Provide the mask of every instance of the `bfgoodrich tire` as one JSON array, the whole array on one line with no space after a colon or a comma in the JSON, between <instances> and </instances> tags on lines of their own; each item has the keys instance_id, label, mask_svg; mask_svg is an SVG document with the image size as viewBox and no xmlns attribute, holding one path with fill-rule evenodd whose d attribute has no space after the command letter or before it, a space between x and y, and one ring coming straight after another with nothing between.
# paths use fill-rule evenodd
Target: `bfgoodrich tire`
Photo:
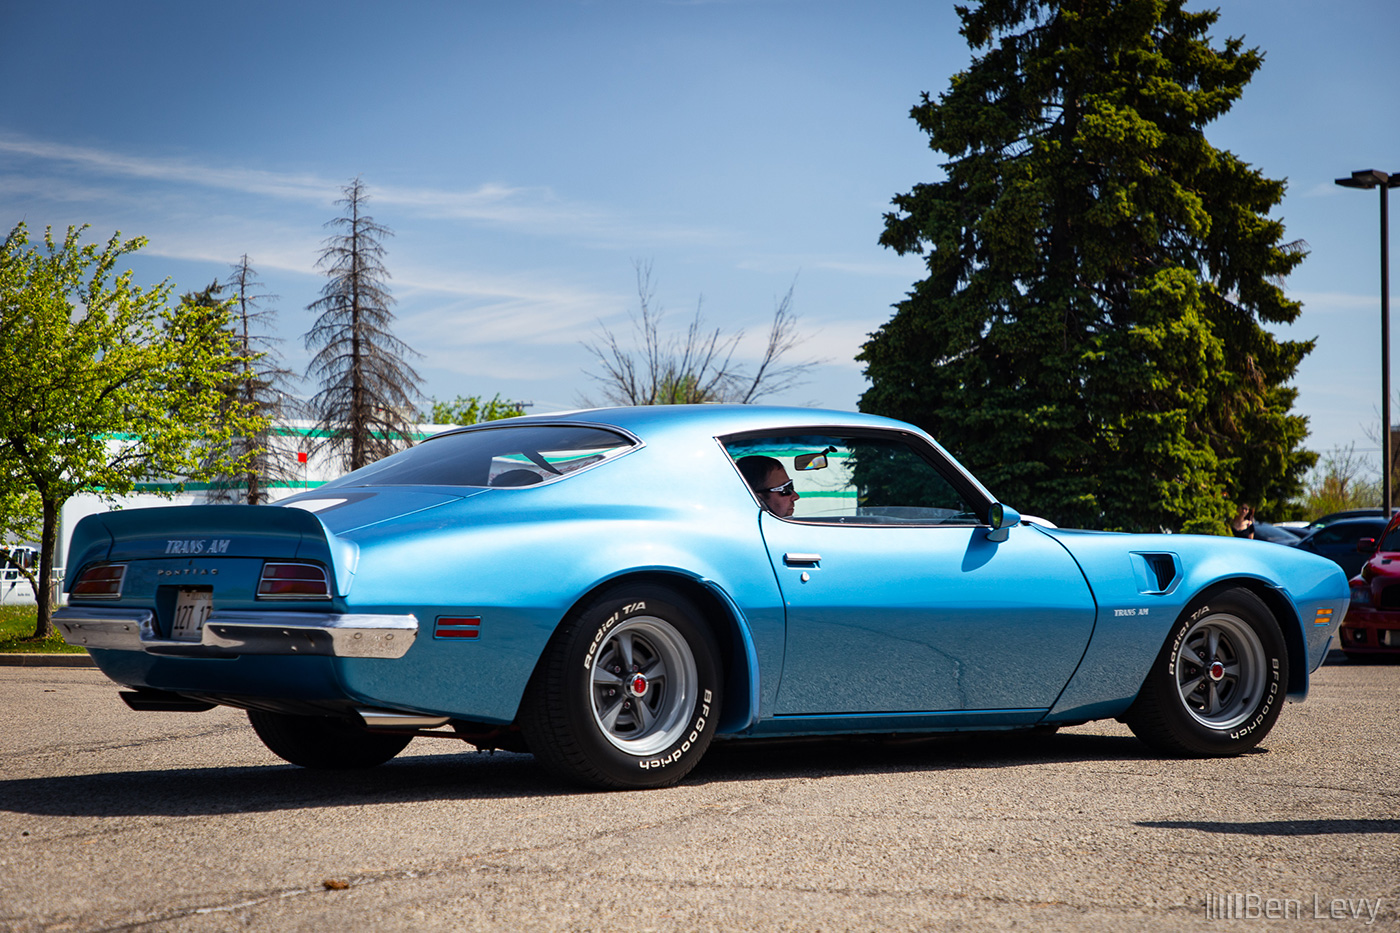
<instances>
[{"instance_id":1,"label":"bfgoodrich tire","mask_svg":"<svg viewBox=\"0 0 1400 933\"><path fill-rule=\"evenodd\" d=\"M279 757L293 764L312 769L335 770L360 769L377 766L391 759L406 747L413 737L409 735L372 733L347 721L329 717L302 716L249 709L248 717L255 731L266 747Z\"/></svg>"},{"instance_id":2,"label":"bfgoodrich tire","mask_svg":"<svg viewBox=\"0 0 1400 933\"><path fill-rule=\"evenodd\" d=\"M573 781L597 788L656 788L677 783L696 765L711 741L719 717L722 677L716 640L694 605L683 596L662 586L624 586L599 597L564 623L549 644L523 701L519 722L530 750L545 767Z\"/></svg>"},{"instance_id":3,"label":"bfgoodrich tire","mask_svg":"<svg viewBox=\"0 0 1400 933\"><path fill-rule=\"evenodd\" d=\"M1266 605L1255 594L1241 587L1220 591L1188 607L1173 628L1146 679L1139 696L1124 718L1137 737L1156 749L1171 755L1206 757L1236 755L1255 747L1271 730L1281 710L1287 690L1288 660L1286 644L1278 623Z\"/></svg>"}]
</instances>

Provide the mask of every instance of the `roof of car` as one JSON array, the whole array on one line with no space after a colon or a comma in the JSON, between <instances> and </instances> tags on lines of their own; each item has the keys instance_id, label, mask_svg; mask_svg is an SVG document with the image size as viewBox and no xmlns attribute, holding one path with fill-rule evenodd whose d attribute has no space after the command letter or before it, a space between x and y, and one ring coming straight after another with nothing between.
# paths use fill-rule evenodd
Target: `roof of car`
<instances>
[{"instance_id":1,"label":"roof of car","mask_svg":"<svg viewBox=\"0 0 1400 933\"><path fill-rule=\"evenodd\" d=\"M1326 527L1332 527L1338 525L1363 524L1378 524L1382 525L1386 524L1386 519L1380 515L1368 516L1358 515L1338 519L1329 523Z\"/></svg>"},{"instance_id":2,"label":"roof of car","mask_svg":"<svg viewBox=\"0 0 1400 933\"><path fill-rule=\"evenodd\" d=\"M1387 524L1387 520L1379 515L1374 516L1354 516L1338 519L1323 526L1311 529L1303 540L1311 538L1325 531L1344 531L1348 528L1365 526L1370 528L1383 529Z\"/></svg>"},{"instance_id":3,"label":"roof of car","mask_svg":"<svg viewBox=\"0 0 1400 933\"><path fill-rule=\"evenodd\" d=\"M782 427L822 427L829 426L878 427L910 430L913 426L888 418L862 413L811 408L729 404L702 404L698 405L666 405L583 409L533 414L475 425L445 433L515 425L551 423L576 423L610 425L632 432L643 438L650 432L692 431L717 436Z\"/></svg>"},{"instance_id":4,"label":"roof of car","mask_svg":"<svg viewBox=\"0 0 1400 933\"><path fill-rule=\"evenodd\" d=\"M627 432L647 443L674 443L683 445L698 437L723 437L751 432L798 429L882 428L916 433L941 451L968 482L991 500L996 498L929 434L908 423L872 414L814 408L732 404L701 404L598 408L534 414L484 423L444 432L448 434L518 425L573 424L611 426Z\"/></svg>"}]
</instances>

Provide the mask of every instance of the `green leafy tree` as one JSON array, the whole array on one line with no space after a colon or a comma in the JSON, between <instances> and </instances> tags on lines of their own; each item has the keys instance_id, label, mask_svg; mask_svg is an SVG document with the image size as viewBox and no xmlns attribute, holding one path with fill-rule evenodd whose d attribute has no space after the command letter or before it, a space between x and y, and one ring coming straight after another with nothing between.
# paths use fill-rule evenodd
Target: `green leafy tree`
<instances>
[{"instance_id":1,"label":"green leafy tree","mask_svg":"<svg viewBox=\"0 0 1400 933\"><path fill-rule=\"evenodd\" d=\"M1263 58L1236 38L1214 46L1208 34L1218 14L1186 12L1182 0L986 0L973 8L958 7L962 33L977 55L936 100L925 94L911 114L945 161L946 178L895 197L880 243L902 254L924 254L928 272L858 354L872 383L860 407L912 421L936 434L1006 501L1064 524L1143 530L1169 529L1223 533L1232 501L1248 501L1267 514L1296 495L1315 456L1301 449L1307 420L1290 412L1296 392L1286 386L1312 342L1277 341L1263 325L1291 322L1301 313L1278 283L1305 255L1269 215L1285 187L1207 141L1203 128L1232 107Z\"/></svg>"},{"instance_id":2,"label":"green leafy tree","mask_svg":"<svg viewBox=\"0 0 1400 933\"><path fill-rule=\"evenodd\" d=\"M1333 512L1359 508L1379 508L1382 494L1380 479L1372 475L1371 467L1355 451L1354 445L1322 455L1321 460L1308 476L1298 507L1293 510L1301 513L1301 517L1312 520Z\"/></svg>"},{"instance_id":3,"label":"green leafy tree","mask_svg":"<svg viewBox=\"0 0 1400 933\"><path fill-rule=\"evenodd\" d=\"M11 230L0 249L0 495L32 494L38 500L41 516L37 638L51 634L51 586L60 510L68 498L81 491L97 491L111 498L130 492L138 481L154 477L204 478L210 472L209 452L228 451L232 438L258 431L258 422L238 406L226 407L224 389L241 360L226 334L227 309L182 303L169 307L172 287L168 281L145 289L133 284L131 271L115 274L117 260L145 245L141 237L124 241L115 233L104 246L81 243L82 228L70 227L61 242L47 229L41 246L31 246L24 223Z\"/></svg>"},{"instance_id":4,"label":"green leafy tree","mask_svg":"<svg viewBox=\"0 0 1400 933\"><path fill-rule=\"evenodd\" d=\"M430 399L431 408L418 414L419 421L436 424L464 426L525 415L524 405L520 402L504 400L498 394L486 401L483 396L458 396L452 401L439 401L435 398Z\"/></svg>"},{"instance_id":5,"label":"green leafy tree","mask_svg":"<svg viewBox=\"0 0 1400 933\"><path fill-rule=\"evenodd\" d=\"M345 196L336 202L346 211L326 225L339 232L327 239L317 264L329 276L319 298L307 307L319 316L304 338L306 347L314 352L307 377L320 381L321 388L309 404L328 445L348 470L357 469L410 445L421 379L405 358L416 353L390 332L393 320L383 240L393 233L364 212L369 195L358 177L342 189Z\"/></svg>"}]
</instances>

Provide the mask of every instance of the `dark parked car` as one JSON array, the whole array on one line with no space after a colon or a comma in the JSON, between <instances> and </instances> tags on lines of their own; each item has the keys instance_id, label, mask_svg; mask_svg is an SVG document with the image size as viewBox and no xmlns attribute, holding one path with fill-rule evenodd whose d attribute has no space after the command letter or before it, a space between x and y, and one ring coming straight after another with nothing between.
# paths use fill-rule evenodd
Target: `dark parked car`
<instances>
[{"instance_id":1,"label":"dark parked car","mask_svg":"<svg viewBox=\"0 0 1400 933\"><path fill-rule=\"evenodd\" d=\"M1356 575L1366 562L1374 548L1374 542L1380 538L1387 523L1380 515L1373 517L1339 519L1310 533L1299 542L1297 547L1331 559L1341 567L1349 578ZM1358 550L1358 544L1363 539L1371 539L1371 543L1363 550Z\"/></svg>"},{"instance_id":2,"label":"dark parked car","mask_svg":"<svg viewBox=\"0 0 1400 933\"><path fill-rule=\"evenodd\" d=\"M1384 517L1384 512L1380 507L1374 508L1359 508L1339 511L1327 514L1315 520L1306 528L1305 533L1312 532L1341 520L1346 519L1371 517L1378 518ZM1392 509L1392 516L1396 514L1400 509Z\"/></svg>"},{"instance_id":3,"label":"dark parked car","mask_svg":"<svg viewBox=\"0 0 1400 933\"><path fill-rule=\"evenodd\" d=\"M1358 575L1351 582L1351 605L1338 635L1340 646L1348 658L1354 660L1381 657L1400 658L1400 515L1392 520Z\"/></svg>"},{"instance_id":4,"label":"dark parked car","mask_svg":"<svg viewBox=\"0 0 1400 933\"><path fill-rule=\"evenodd\" d=\"M1254 539L1289 546L1297 546L1303 535L1302 530L1288 528L1257 520L1254 524Z\"/></svg>"}]
</instances>

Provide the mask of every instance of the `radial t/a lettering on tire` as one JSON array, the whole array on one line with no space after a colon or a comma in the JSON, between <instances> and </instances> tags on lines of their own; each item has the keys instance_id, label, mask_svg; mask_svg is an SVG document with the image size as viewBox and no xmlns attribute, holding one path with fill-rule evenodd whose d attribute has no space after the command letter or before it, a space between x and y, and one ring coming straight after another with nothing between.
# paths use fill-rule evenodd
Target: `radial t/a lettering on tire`
<instances>
[{"instance_id":1,"label":"radial t/a lettering on tire","mask_svg":"<svg viewBox=\"0 0 1400 933\"><path fill-rule=\"evenodd\" d=\"M1168 754L1202 757L1233 755L1252 749L1267 735L1279 715L1287 690L1288 664L1287 646L1277 620L1259 597L1245 588L1231 588L1211 594L1188 607L1171 631L1125 721L1142 741Z\"/></svg>"},{"instance_id":2,"label":"radial t/a lettering on tire","mask_svg":"<svg viewBox=\"0 0 1400 933\"><path fill-rule=\"evenodd\" d=\"M519 722L528 744L537 758L553 771L590 786L610 788L652 788L677 783L695 766L713 737L720 710L722 676L716 639L694 605L682 595L659 585L623 586L599 597L564 623L549 644L522 703Z\"/></svg>"}]
</instances>

